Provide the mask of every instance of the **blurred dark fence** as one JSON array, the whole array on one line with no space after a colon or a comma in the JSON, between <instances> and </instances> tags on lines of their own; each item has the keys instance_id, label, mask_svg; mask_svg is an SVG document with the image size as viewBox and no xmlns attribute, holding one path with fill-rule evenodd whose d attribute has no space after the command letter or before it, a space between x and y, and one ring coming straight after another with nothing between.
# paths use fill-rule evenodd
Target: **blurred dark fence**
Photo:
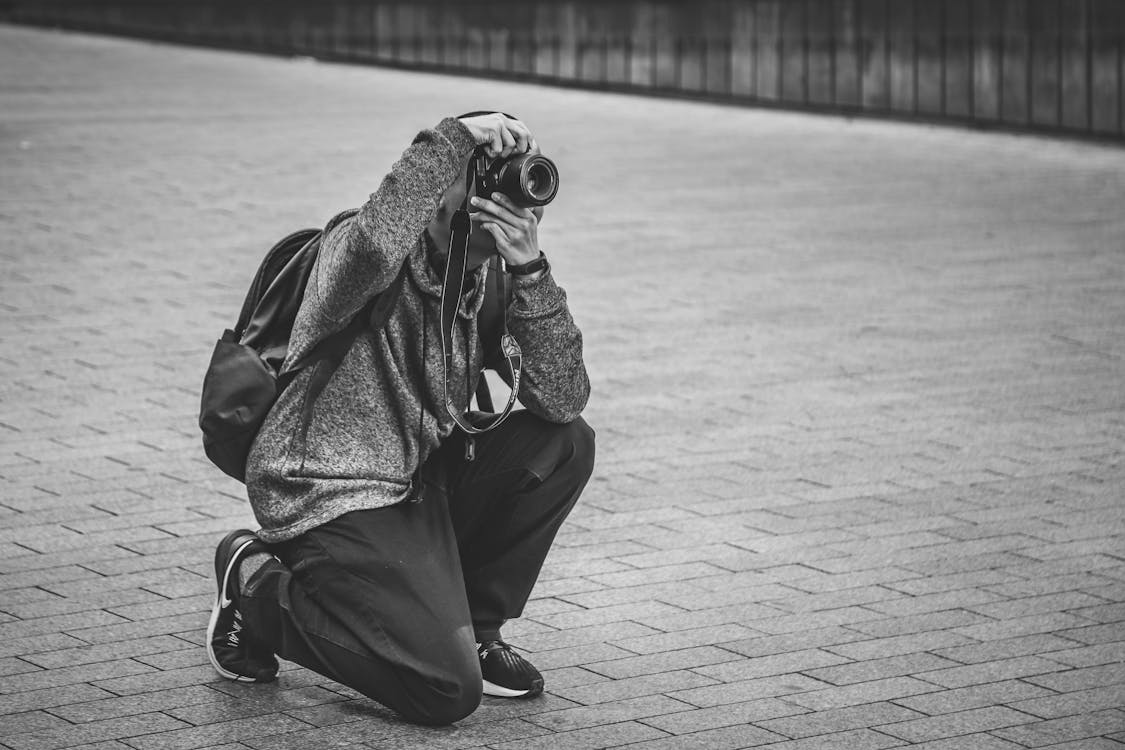
<instances>
[{"instance_id":1,"label":"blurred dark fence","mask_svg":"<svg viewBox=\"0 0 1125 750\"><path fill-rule=\"evenodd\" d=\"M0 19L204 45L497 76L595 88L649 92L834 112L860 113L1121 138L1123 134L1125 0L623 0L416 0L409 2L361 0L0 0Z\"/></svg>"}]
</instances>

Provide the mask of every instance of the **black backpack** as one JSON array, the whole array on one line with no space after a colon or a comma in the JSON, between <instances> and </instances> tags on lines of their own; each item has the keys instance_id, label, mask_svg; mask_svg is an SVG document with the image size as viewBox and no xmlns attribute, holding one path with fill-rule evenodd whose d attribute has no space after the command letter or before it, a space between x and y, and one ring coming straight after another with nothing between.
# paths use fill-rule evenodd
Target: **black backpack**
<instances>
[{"instance_id":1,"label":"black backpack","mask_svg":"<svg viewBox=\"0 0 1125 750\"><path fill-rule=\"evenodd\" d=\"M353 209L334 216L324 230L305 229L292 233L275 244L263 259L243 303L235 328L225 330L215 347L203 381L199 425L202 431L204 450L211 461L229 476L244 482L246 463L252 443L274 403L291 381L304 369L323 361L311 383L305 410L310 410L358 335L370 324L373 329L384 326L401 293L407 271L405 263L389 287L359 311L345 328L321 340L304 356L283 369L293 325L324 234L340 222L358 213ZM477 327L487 347L500 340L496 330L503 327L503 308L499 305L496 275L489 271L489 282ZM493 410L487 383L482 376L477 393L478 406L487 411Z\"/></svg>"}]
</instances>

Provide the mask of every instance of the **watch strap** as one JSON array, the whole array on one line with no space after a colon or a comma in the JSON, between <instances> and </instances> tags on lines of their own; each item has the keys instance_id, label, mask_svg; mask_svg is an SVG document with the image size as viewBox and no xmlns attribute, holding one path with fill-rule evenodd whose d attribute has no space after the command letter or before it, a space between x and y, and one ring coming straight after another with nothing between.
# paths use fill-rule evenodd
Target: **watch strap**
<instances>
[{"instance_id":1,"label":"watch strap","mask_svg":"<svg viewBox=\"0 0 1125 750\"><path fill-rule=\"evenodd\" d=\"M506 268L508 272L515 276L519 276L530 275L547 268L549 264L544 253L541 251L539 257L522 265L507 265Z\"/></svg>"}]
</instances>

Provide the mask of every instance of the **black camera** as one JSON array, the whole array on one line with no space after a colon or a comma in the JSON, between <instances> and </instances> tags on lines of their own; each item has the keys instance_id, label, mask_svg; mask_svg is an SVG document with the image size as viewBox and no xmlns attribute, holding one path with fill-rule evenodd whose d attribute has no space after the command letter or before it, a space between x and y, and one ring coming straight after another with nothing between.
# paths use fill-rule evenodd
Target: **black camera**
<instances>
[{"instance_id":1,"label":"black camera","mask_svg":"<svg viewBox=\"0 0 1125 750\"><path fill-rule=\"evenodd\" d=\"M505 195L518 206L524 208L543 206L551 202L556 196L559 185L559 175L556 165L549 159L539 154L515 154L503 159L496 159L489 163L483 152L478 150L476 158L476 194L487 198L495 191Z\"/></svg>"}]
</instances>

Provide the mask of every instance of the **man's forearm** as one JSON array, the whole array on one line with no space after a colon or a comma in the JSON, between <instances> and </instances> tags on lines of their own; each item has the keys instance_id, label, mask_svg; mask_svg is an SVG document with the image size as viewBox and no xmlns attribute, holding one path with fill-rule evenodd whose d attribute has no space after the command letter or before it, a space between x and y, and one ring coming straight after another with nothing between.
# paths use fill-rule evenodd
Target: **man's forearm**
<instances>
[{"instance_id":1,"label":"man's forearm","mask_svg":"<svg viewBox=\"0 0 1125 750\"><path fill-rule=\"evenodd\" d=\"M474 144L471 134L459 121L448 117L434 128L420 132L356 216L337 227L324 238L315 273L306 292L316 295L321 316L336 323L348 320L372 297L387 288L435 212L439 201L446 188L460 176L460 171Z\"/></svg>"},{"instance_id":2,"label":"man's forearm","mask_svg":"<svg viewBox=\"0 0 1125 750\"><path fill-rule=\"evenodd\" d=\"M508 313L508 328L523 349L524 371L519 395L522 403L531 411L549 421L561 423L570 422L580 415L587 402L590 386L583 359L582 335L571 315L567 304L565 291L557 285L549 271L544 271L539 278L522 277L515 285L514 299Z\"/></svg>"}]
</instances>

